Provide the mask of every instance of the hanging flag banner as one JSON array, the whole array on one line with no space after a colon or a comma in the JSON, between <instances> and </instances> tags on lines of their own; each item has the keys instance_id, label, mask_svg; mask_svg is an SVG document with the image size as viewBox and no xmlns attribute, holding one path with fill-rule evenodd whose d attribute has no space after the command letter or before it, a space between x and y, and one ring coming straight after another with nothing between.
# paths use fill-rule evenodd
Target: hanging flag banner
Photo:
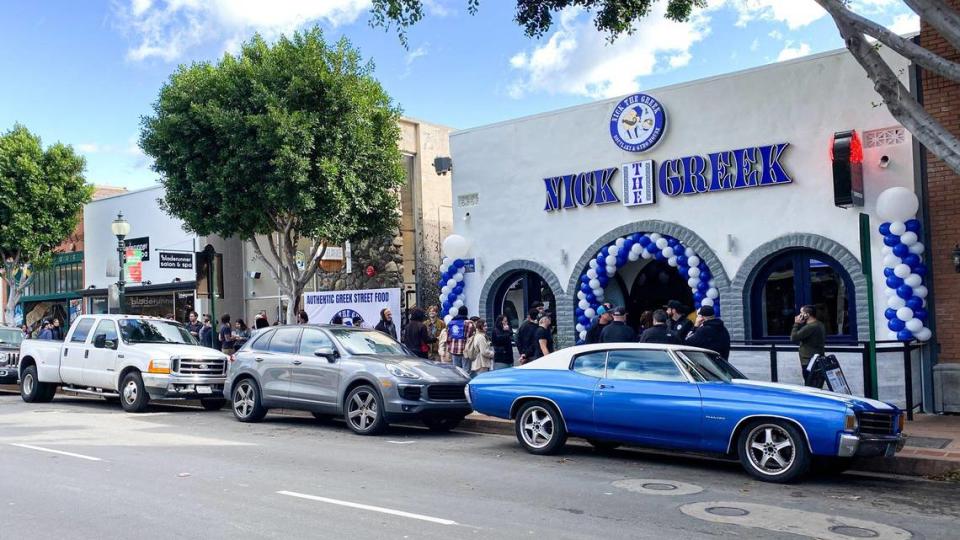
<instances>
[{"instance_id":1,"label":"hanging flag banner","mask_svg":"<svg viewBox=\"0 0 960 540\"><path fill-rule=\"evenodd\" d=\"M380 311L387 308L393 313L396 332L395 339L400 340L400 301L401 293L399 288L383 289L351 290L304 293L304 308L311 323L326 324L332 324L337 316L342 320L342 324L346 326L354 326L358 325L364 328L374 328L380 320Z\"/></svg>"},{"instance_id":2,"label":"hanging flag banner","mask_svg":"<svg viewBox=\"0 0 960 540\"><path fill-rule=\"evenodd\" d=\"M140 249L127 247L125 256L126 260L125 265L125 269L126 281L129 283L142 283L142 261L144 257L144 252Z\"/></svg>"}]
</instances>

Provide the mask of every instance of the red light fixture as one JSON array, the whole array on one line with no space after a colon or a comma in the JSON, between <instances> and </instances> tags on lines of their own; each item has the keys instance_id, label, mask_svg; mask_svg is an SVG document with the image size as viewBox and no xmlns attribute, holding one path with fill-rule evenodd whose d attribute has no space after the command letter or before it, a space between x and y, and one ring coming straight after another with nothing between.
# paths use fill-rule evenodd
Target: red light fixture
<instances>
[{"instance_id":1,"label":"red light fixture","mask_svg":"<svg viewBox=\"0 0 960 540\"><path fill-rule=\"evenodd\" d=\"M834 201L836 206L846 208L854 206L863 206L864 197L862 166L863 160L863 149L859 136L855 130L835 132L829 151L830 158L832 162L834 189Z\"/></svg>"}]
</instances>

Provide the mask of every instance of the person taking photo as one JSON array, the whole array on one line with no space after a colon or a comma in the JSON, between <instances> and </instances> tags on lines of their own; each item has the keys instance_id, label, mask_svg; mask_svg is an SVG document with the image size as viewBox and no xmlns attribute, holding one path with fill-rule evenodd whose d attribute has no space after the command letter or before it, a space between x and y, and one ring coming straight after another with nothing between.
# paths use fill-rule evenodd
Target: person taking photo
<instances>
[{"instance_id":1,"label":"person taking photo","mask_svg":"<svg viewBox=\"0 0 960 540\"><path fill-rule=\"evenodd\" d=\"M795 318L790 337L791 341L799 345L799 356L805 384L809 379L809 373L807 367L814 355L825 355L825 349L826 329L824 324L816 318L816 307L812 305L801 306L800 312Z\"/></svg>"}]
</instances>

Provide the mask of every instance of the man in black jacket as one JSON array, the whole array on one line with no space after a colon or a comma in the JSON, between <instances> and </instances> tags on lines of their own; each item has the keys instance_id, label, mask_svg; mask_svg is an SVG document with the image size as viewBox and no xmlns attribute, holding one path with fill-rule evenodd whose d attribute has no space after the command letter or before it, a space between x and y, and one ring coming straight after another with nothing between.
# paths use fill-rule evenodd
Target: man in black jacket
<instances>
[{"instance_id":1,"label":"man in black jacket","mask_svg":"<svg viewBox=\"0 0 960 540\"><path fill-rule=\"evenodd\" d=\"M531 308L528 312L528 317L520 326L517 332L516 339L516 344L520 358L521 365L534 359L536 350L535 347L535 336L538 326L537 322L540 314L538 308Z\"/></svg>"},{"instance_id":2,"label":"man in black jacket","mask_svg":"<svg viewBox=\"0 0 960 540\"><path fill-rule=\"evenodd\" d=\"M601 334L604 329L613 319L612 315L603 305L598 308L599 315L596 322L588 329L585 342L588 344L600 343Z\"/></svg>"},{"instance_id":3,"label":"man in black jacket","mask_svg":"<svg viewBox=\"0 0 960 540\"><path fill-rule=\"evenodd\" d=\"M715 318L715 309L711 306L701 306L693 331L686 337L685 344L715 351L724 359L728 359L730 348L730 336L721 319Z\"/></svg>"},{"instance_id":4,"label":"man in black jacket","mask_svg":"<svg viewBox=\"0 0 960 540\"><path fill-rule=\"evenodd\" d=\"M636 332L629 326L625 324L626 314L625 308L621 307L613 308L612 314L614 320L607 325L601 332L600 339L600 343L637 343L637 338Z\"/></svg>"},{"instance_id":5,"label":"man in black jacket","mask_svg":"<svg viewBox=\"0 0 960 540\"><path fill-rule=\"evenodd\" d=\"M658 309L652 314L653 325L642 333L639 342L644 343L679 344L682 343L667 325L668 315L662 310Z\"/></svg>"},{"instance_id":6,"label":"man in black jacket","mask_svg":"<svg viewBox=\"0 0 960 540\"><path fill-rule=\"evenodd\" d=\"M670 319L668 325L673 333L682 343L693 328L693 322L686 316L689 312L688 308L680 302L676 300L670 300L665 307L666 309L666 314Z\"/></svg>"}]
</instances>

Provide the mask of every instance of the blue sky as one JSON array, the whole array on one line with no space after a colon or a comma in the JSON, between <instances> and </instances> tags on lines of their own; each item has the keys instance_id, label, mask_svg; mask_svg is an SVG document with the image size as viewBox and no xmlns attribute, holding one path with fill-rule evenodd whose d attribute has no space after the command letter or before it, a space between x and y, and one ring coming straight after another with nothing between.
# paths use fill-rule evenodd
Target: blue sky
<instances>
[{"instance_id":1,"label":"blue sky","mask_svg":"<svg viewBox=\"0 0 960 540\"><path fill-rule=\"evenodd\" d=\"M461 129L670 84L738 70L843 46L832 21L810 0L713 0L687 24L668 22L657 13L644 20L636 34L610 45L594 30L589 15L571 10L557 17L555 27L541 39L528 39L513 21L512 0L481 0L479 14L471 17L466 11L466 0L427 0L427 17L408 33L409 49L402 48L394 32L368 27L368 0L4 0L0 7L0 130L6 131L18 121L40 135L46 144L58 141L71 144L87 158L87 179L93 183L138 188L155 183L158 177L136 145L140 117L148 113L161 85L179 64L217 59L257 31L269 39L305 26L319 24L332 39L345 34L377 66L376 75L408 116ZM898 0L855 0L855 9L900 32L918 29L917 18Z\"/></svg>"}]
</instances>

